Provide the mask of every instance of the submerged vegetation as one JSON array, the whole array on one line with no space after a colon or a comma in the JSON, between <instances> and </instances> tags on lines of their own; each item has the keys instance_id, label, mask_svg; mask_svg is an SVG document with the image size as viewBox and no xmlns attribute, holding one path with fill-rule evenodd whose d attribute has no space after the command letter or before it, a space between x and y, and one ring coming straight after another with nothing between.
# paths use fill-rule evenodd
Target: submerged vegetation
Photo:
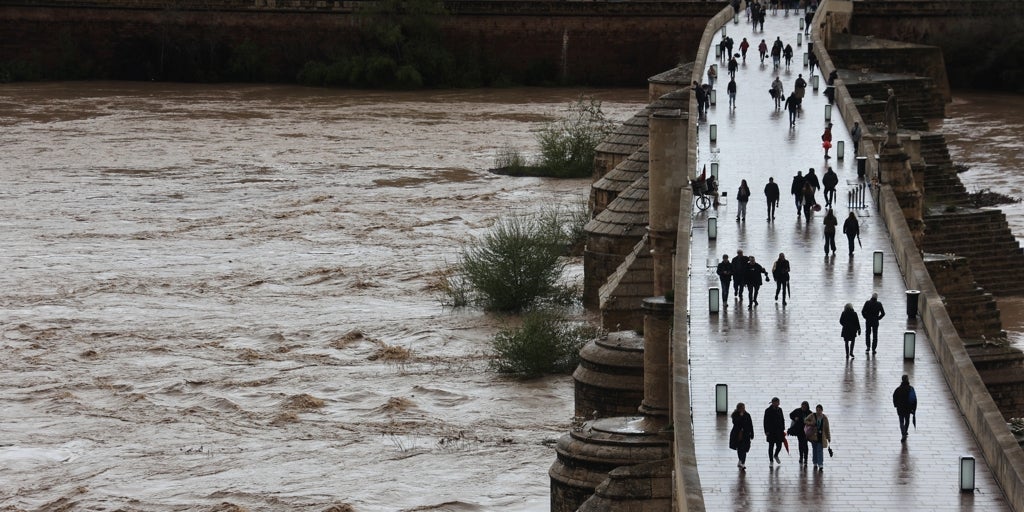
<instances>
[{"instance_id":1,"label":"submerged vegetation","mask_svg":"<svg viewBox=\"0 0 1024 512\"><path fill-rule=\"evenodd\" d=\"M491 362L491 367L501 373L513 374L524 377L533 377L553 373L568 373L575 369L579 361L579 351L585 343L598 335L598 329L587 324L571 322L562 314L552 309L541 309L527 312L524 316L521 327L503 329L494 336L492 343L494 358Z\"/></svg>"},{"instance_id":2,"label":"submerged vegetation","mask_svg":"<svg viewBox=\"0 0 1024 512\"><path fill-rule=\"evenodd\" d=\"M593 171L593 164L597 146L612 130L614 123L603 112L600 101L582 97L574 103L569 105L565 116L549 123L536 136L540 154L533 163L513 147L505 146L499 152L495 160L495 173L514 176L534 176L564 178L578 178L589 177Z\"/></svg>"}]
</instances>

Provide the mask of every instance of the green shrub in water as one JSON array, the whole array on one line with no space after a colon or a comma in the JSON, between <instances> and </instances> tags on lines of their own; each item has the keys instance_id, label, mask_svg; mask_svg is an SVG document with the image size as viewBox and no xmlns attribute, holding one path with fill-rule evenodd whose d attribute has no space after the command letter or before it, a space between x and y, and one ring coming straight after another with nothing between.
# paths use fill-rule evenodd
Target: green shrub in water
<instances>
[{"instance_id":1,"label":"green shrub in water","mask_svg":"<svg viewBox=\"0 0 1024 512\"><path fill-rule=\"evenodd\" d=\"M491 341L494 357L491 362L492 368L501 373L514 374L525 377L533 377L554 373L569 373L575 369L579 361L579 351L587 341L597 336L599 330L592 326L567 321L563 315L551 310L542 309L528 312L523 318L522 326L514 328L505 328L498 332Z\"/></svg>"}]
</instances>

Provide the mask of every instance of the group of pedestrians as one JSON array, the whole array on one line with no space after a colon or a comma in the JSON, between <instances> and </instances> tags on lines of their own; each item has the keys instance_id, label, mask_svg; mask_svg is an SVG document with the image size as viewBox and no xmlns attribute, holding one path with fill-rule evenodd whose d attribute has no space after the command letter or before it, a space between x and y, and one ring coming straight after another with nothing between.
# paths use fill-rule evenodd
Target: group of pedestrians
<instances>
[{"instance_id":1,"label":"group of pedestrians","mask_svg":"<svg viewBox=\"0 0 1024 512\"><path fill-rule=\"evenodd\" d=\"M789 425L778 397L773 397L763 415L763 430L765 437L770 470L783 463L780 456L783 446L789 451L787 436L796 439L799 459L798 464L806 466L809 458L816 471L824 471L824 450L833 456L830 422L821 404L817 404L812 411L808 401L802 401L800 406L788 413ZM741 471L746 470L746 459L755 435L752 418L743 402L739 402L731 415L732 426L729 436L729 448L737 452L738 461L737 465ZM900 384L893 392L892 402L897 412L902 442L906 442L909 434L909 427L916 412L918 402L915 388L910 384L908 375L903 375Z\"/></svg>"},{"instance_id":2,"label":"group of pedestrians","mask_svg":"<svg viewBox=\"0 0 1024 512\"><path fill-rule=\"evenodd\" d=\"M883 304L878 299L878 293L873 293L870 299L865 302L860 313L865 322L865 352L875 354L877 349L879 321L886 315ZM850 359L854 358L853 351L855 347L856 337L861 334L860 320L851 303L847 303L840 317L841 333L846 350L846 357Z\"/></svg>"},{"instance_id":3,"label":"group of pedestrians","mask_svg":"<svg viewBox=\"0 0 1024 512\"><path fill-rule=\"evenodd\" d=\"M823 451L830 448L831 436L829 421L820 403L812 412L808 401L803 401L800 407L789 413L790 424L787 429L785 415L778 397L773 397L768 408L764 411L763 430L768 445L767 452L770 469L782 464L780 454L784 445L788 444L787 435L797 438L800 465L806 465L810 457L815 469L823 472L824 466ZM742 470L746 470L746 457L754 437L753 421L744 404L740 401L731 415L732 427L729 437L729 448L737 451L738 461L737 466Z\"/></svg>"},{"instance_id":4,"label":"group of pedestrians","mask_svg":"<svg viewBox=\"0 0 1024 512\"><path fill-rule=\"evenodd\" d=\"M736 300L742 303L744 290L748 295L748 310L758 305L759 290L763 283L775 279L776 283L775 296L776 301L781 297L784 306L788 304L787 299L791 298L790 283L791 266L784 253L780 253L777 260L771 265L771 279L765 268L752 256L744 255L743 250L737 250L736 256L730 259L729 254L723 254L722 261L717 265L716 272L719 277L723 296L723 304L728 307L729 290L731 285Z\"/></svg>"}]
</instances>

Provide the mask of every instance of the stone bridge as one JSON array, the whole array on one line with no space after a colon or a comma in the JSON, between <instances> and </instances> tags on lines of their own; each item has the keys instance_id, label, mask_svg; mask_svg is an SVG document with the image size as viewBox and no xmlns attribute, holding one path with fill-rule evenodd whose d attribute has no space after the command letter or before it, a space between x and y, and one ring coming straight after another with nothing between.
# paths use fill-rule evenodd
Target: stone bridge
<instances>
[{"instance_id":1,"label":"stone bridge","mask_svg":"<svg viewBox=\"0 0 1024 512\"><path fill-rule=\"evenodd\" d=\"M935 49L855 38L858 1L825 0L805 30L802 13L769 13L763 32L727 7L710 19L693 62L651 79L652 105L626 123L600 147L591 201L595 208L585 260L589 300L599 306L605 327L616 332L586 350L577 378L577 415L598 415L561 440L552 470L552 510L1003 510L1024 510L1024 455L1005 418L1021 414L1019 400L995 401L968 349L972 342L986 347L1000 335L997 310L993 329L983 313L999 285L972 276L968 246L929 255L946 238L925 228L946 221L924 207L924 194L932 183L942 196L930 205L976 220L944 180L949 158L930 148L927 118L940 117L949 88ZM833 457L826 457L822 471L797 462L795 441L779 464L769 462L760 416L772 397L780 397L786 414L804 401L822 405L831 422ZM834 210L841 226L849 214L859 221L861 234L854 247L839 233L835 252L823 245L823 211L800 217L788 190L794 173L814 168L819 176L830 167L840 176ZM715 263L739 249L768 269L781 252L792 263L792 298L784 305L769 281L755 303L719 289ZM851 358L845 357L838 319L845 303L857 310L874 292L886 306L877 351L865 352L862 335ZM754 419L755 439L745 469L737 468L736 452L728 449L729 411L744 401ZM891 396L902 375L908 375L919 396L918 424L902 443ZM795 124L774 107L767 89L778 75L789 93L798 74L810 82ZM714 50L726 35L751 41L751 49L737 71L735 108L728 101L726 63ZM705 169L717 175L722 191L718 206L697 210L687 181ZM699 115L688 85L707 81L705 71L715 62L720 66L715 98L706 116ZM757 56L757 43L777 38L795 48L796 60L777 69ZM876 88L900 90L897 126L887 128L885 101ZM767 213L763 189L771 177L780 185L783 197L773 220ZM973 487L964 493L960 481L962 458L975 459ZM743 179L752 193L745 216L734 197ZM820 135L830 121L836 146L826 159ZM833 102L825 96L825 76L837 72ZM856 122L866 133L856 153L850 136ZM980 243L963 234L969 224L949 224L970 247ZM821 68L811 70L803 54L811 50ZM1021 249L987 247L1016 259ZM657 460L668 449L673 457Z\"/></svg>"}]
</instances>

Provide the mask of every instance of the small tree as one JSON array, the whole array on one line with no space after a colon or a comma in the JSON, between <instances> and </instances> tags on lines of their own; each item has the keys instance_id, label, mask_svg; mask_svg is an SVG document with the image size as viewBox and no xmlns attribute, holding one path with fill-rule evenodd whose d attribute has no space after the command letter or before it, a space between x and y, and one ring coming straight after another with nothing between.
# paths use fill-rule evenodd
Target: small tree
<instances>
[{"instance_id":1,"label":"small tree","mask_svg":"<svg viewBox=\"0 0 1024 512\"><path fill-rule=\"evenodd\" d=\"M540 149L540 164L550 176L566 178L586 177L591 175L596 147L610 132L614 125L603 113L600 101L581 98L569 106L569 112L567 116L546 126L537 136Z\"/></svg>"},{"instance_id":2,"label":"small tree","mask_svg":"<svg viewBox=\"0 0 1024 512\"><path fill-rule=\"evenodd\" d=\"M530 311L524 316L522 325L517 328L505 328L498 332L492 340L492 348L495 356L491 363L492 368L501 373L516 374L525 377L533 377L553 373L568 373L575 369L579 361L579 351L587 341L597 336L598 329L589 325L569 322L559 312L543 309Z\"/></svg>"},{"instance_id":3,"label":"small tree","mask_svg":"<svg viewBox=\"0 0 1024 512\"><path fill-rule=\"evenodd\" d=\"M464 249L460 257L459 273L478 294L478 301L486 310L517 311L524 309L542 298L557 295L559 290L559 283L565 264L561 258L565 252L566 237L560 223L545 215L519 215L500 219L488 233Z\"/></svg>"}]
</instances>

